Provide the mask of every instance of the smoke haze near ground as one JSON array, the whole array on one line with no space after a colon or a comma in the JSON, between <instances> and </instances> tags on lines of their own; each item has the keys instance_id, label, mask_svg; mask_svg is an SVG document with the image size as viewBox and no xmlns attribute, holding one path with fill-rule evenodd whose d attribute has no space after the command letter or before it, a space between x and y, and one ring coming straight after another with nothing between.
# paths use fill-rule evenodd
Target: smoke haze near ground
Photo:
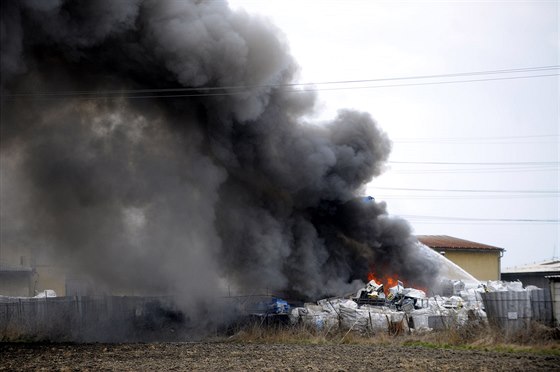
<instances>
[{"instance_id":1,"label":"smoke haze near ground","mask_svg":"<svg viewBox=\"0 0 560 372\"><path fill-rule=\"evenodd\" d=\"M437 276L436 264L416 254L416 242L406 221L388 217L385 203L361 199L363 186L381 173L391 150L391 142L368 113L340 109L338 116L328 123L309 122L315 103L315 93L283 87L297 77L298 67L281 32L264 18L230 10L224 1L69 1L38 1L2 2L2 44L1 201L2 246L26 246L88 278L101 288L139 293L179 293L201 304L229 288L243 293L262 287L309 299L353 291L373 269L378 275L396 274L409 285L428 286ZM154 91L179 88L194 88L187 91Z\"/></svg>"}]
</instances>

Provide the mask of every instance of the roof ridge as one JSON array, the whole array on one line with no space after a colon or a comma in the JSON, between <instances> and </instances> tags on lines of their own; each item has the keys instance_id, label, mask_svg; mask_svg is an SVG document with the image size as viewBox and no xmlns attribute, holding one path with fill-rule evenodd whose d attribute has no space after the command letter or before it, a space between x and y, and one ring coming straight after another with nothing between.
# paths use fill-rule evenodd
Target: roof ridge
<instances>
[{"instance_id":1,"label":"roof ridge","mask_svg":"<svg viewBox=\"0 0 560 372\"><path fill-rule=\"evenodd\" d=\"M428 246L434 248L462 249L475 249L498 250L505 250L503 248L484 243L481 243L470 240L454 237L447 235L416 235L416 237L419 241Z\"/></svg>"}]
</instances>

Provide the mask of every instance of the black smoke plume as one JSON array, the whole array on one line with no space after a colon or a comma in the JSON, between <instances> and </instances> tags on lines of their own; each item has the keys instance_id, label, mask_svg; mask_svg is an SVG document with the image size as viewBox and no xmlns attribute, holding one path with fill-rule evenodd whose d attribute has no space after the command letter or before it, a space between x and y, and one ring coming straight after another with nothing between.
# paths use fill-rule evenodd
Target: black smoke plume
<instances>
[{"instance_id":1,"label":"black smoke plume","mask_svg":"<svg viewBox=\"0 0 560 372\"><path fill-rule=\"evenodd\" d=\"M288 86L299 74L282 33L265 18L231 11L225 1L22 0L2 2L1 34L2 110L1 125L2 247L25 246L110 290L128 293L180 293L198 304L229 289L244 293L261 287L310 299L351 291L373 270L379 275L396 274L409 285L429 285L437 273L435 265L418 254L408 223L388 216L385 203L362 200L365 185L381 173L391 148L390 140L367 113L342 109L334 120L326 123L309 122L315 103L315 94Z\"/></svg>"}]
</instances>

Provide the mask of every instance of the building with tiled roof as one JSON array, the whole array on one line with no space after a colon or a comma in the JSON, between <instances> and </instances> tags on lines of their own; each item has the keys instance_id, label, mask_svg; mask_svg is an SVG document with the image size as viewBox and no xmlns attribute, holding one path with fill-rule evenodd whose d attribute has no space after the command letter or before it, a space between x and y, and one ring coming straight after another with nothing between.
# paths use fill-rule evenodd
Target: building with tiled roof
<instances>
[{"instance_id":1,"label":"building with tiled roof","mask_svg":"<svg viewBox=\"0 0 560 372\"><path fill-rule=\"evenodd\" d=\"M447 258L459 266L479 280L500 280L501 258L505 249L489 245L444 235L418 235L417 238L419 242L442 254Z\"/></svg>"}]
</instances>

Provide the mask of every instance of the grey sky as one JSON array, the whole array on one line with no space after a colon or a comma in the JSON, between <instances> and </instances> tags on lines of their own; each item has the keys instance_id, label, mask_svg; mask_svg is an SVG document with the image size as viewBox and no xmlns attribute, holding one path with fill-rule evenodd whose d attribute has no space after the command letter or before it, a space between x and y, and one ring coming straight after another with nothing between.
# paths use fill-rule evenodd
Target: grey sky
<instances>
[{"instance_id":1,"label":"grey sky","mask_svg":"<svg viewBox=\"0 0 560 372\"><path fill-rule=\"evenodd\" d=\"M408 217L417 234L446 234L506 248L502 263L504 267L545 260L559 255L560 244L559 221L559 77L555 76L481 82L359 89L323 90L319 92L320 109L315 120L333 117L339 108L356 108L370 113L395 142L390 162L506 163L546 162L553 164L523 165L448 165L391 163L385 174L368 185L367 193L388 202L390 213ZM560 65L559 28L559 1L501 1L479 2L451 1L406 2L390 1L270 1L232 0L230 4L270 18L286 35L293 54L300 65L302 82L317 82L400 77ZM502 193L438 192L393 189L498 190ZM544 72L483 76L487 78L557 74L559 69ZM418 216L453 217L467 220L431 219ZM406 81L406 83L449 81L454 79ZM514 190L533 191L551 191L555 193L515 193ZM495 221L500 220L550 220L554 222Z\"/></svg>"}]
</instances>

